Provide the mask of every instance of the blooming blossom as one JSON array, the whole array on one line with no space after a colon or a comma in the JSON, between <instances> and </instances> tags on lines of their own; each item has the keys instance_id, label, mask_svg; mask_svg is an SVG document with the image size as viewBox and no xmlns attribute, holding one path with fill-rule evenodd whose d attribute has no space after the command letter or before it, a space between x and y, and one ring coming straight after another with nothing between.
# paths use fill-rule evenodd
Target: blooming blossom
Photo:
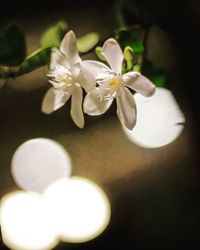
<instances>
[{"instance_id":1,"label":"blooming blossom","mask_svg":"<svg viewBox=\"0 0 200 250\"><path fill-rule=\"evenodd\" d=\"M94 88L86 95L83 106L84 108L84 112L91 116L100 115L104 113L108 110L112 103L114 99L116 99L117 107L117 114L120 121L124 125L129 129L133 128L136 122L136 106L135 101L132 94L128 88L132 89L137 92L147 97L153 95L155 91L155 87L153 83L148 79L144 76L136 72L129 72L123 75L121 71L122 71L122 65L124 57L121 49L119 45L116 40L111 38L106 40L104 44L102 49L102 53L106 59L110 67L110 68L102 63L90 60L91 61L84 61L81 63L83 67L90 69L91 73L96 76L97 84L98 86Z\"/></svg>"},{"instance_id":2,"label":"blooming blossom","mask_svg":"<svg viewBox=\"0 0 200 250\"><path fill-rule=\"evenodd\" d=\"M89 73L87 69L81 67L81 59L79 56L76 44L76 39L75 35L73 31L69 31L62 40L59 51L57 48L52 49L51 59L50 66L50 70L47 76L49 77L49 82L53 85L47 92L43 100L42 107L42 111L47 114L49 114L55 111L61 107L71 98L71 108L70 113L73 120L78 127L83 128L84 124L84 118L82 108L82 99L83 101L82 86L88 93L95 85L95 79L93 75Z\"/></svg>"}]
</instances>

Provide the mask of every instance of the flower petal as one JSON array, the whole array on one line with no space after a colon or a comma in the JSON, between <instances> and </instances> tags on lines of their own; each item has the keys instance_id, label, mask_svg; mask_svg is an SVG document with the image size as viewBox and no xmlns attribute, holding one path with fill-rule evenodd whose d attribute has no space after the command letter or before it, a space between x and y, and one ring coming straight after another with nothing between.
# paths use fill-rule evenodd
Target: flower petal
<instances>
[{"instance_id":1,"label":"flower petal","mask_svg":"<svg viewBox=\"0 0 200 250\"><path fill-rule=\"evenodd\" d=\"M97 61L91 60L85 60L81 62L81 66L86 69L92 74L93 74L94 77L98 77L99 74L104 75L102 74L106 74L107 77L108 72L112 71L111 70L108 66L103 63Z\"/></svg>"},{"instance_id":2,"label":"flower petal","mask_svg":"<svg viewBox=\"0 0 200 250\"><path fill-rule=\"evenodd\" d=\"M117 41L111 38L107 40L106 40L104 44L102 49L102 53L105 57L107 61L111 68L115 73L120 74L122 69L122 64L124 57L121 49Z\"/></svg>"},{"instance_id":3,"label":"flower petal","mask_svg":"<svg viewBox=\"0 0 200 250\"><path fill-rule=\"evenodd\" d=\"M48 114L49 114L55 111L61 107L67 102L71 95L70 92L65 92L61 89L56 89L52 87L52 88L49 89L45 95L42 104L42 112Z\"/></svg>"},{"instance_id":4,"label":"flower petal","mask_svg":"<svg viewBox=\"0 0 200 250\"><path fill-rule=\"evenodd\" d=\"M130 72L126 74L123 77L124 84L128 87L143 95L144 96L148 97L153 95L154 94L156 89L155 86L149 79L142 75L136 72Z\"/></svg>"},{"instance_id":5,"label":"flower petal","mask_svg":"<svg viewBox=\"0 0 200 250\"><path fill-rule=\"evenodd\" d=\"M123 125L125 125L130 131L135 126L136 120L136 106L134 98L130 91L125 87L121 87L121 88L116 99L117 101L117 114L119 119Z\"/></svg>"},{"instance_id":6,"label":"flower petal","mask_svg":"<svg viewBox=\"0 0 200 250\"><path fill-rule=\"evenodd\" d=\"M103 94L103 98L102 96L101 98L99 94L98 88L95 88L95 89L88 93L85 98L83 104L84 112L89 115L94 116L100 115L106 112L109 108L113 101L113 99L111 98L104 98L104 96L107 94L105 93L100 93Z\"/></svg>"},{"instance_id":7,"label":"flower petal","mask_svg":"<svg viewBox=\"0 0 200 250\"><path fill-rule=\"evenodd\" d=\"M65 57L57 48L53 48L51 54L50 69L51 70L53 70L57 67L55 66L61 65L68 68L69 66L69 65Z\"/></svg>"},{"instance_id":8,"label":"flower petal","mask_svg":"<svg viewBox=\"0 0 200 250\"><path fill-rule=\"evenodd\" d=\"M91 91L95 86L96 82L96 81L95 77L91 74L89 70L88 70L83 67L81 67L79 75L76 80L77 80L77 81L85 90L87 92Z\"/></svg>"},{"instance_id":9,"label":"flower petal","mask_svg":"<svg viewBox=\"0 0 200 250\"><path fill-rule=\"evenodd\" d=\"M71 75L72 75L74 79L78 77L80 72L81 67L80 69L80 63L77 63L71 66Z\"/></svg>"},{"instance_id":10,"label":"flower petal","mask_svg":"<svg viewBox=\"0 0 200 250\"><path fill-rule=\"evenodd\" d=\"M71 66L81 61L81 60L78 53L76 42L76 37L73 31L69 31L65 36L62 41L60 47L61 52L66 56L67 60L70 64Z\"/></svg>"},{"instance_id":11,"label":"flower petal","mask_svg":"<svg viewBox=\"0 0 200 250\"><path fill-rule=\"evenodd\" d=\"M82 108L82 100L83 98L82 89L79 84L74 84L73 89L71 100L71 108L70 113L72 118L75 123L79 128L83 128L84 126L84 118Z\"/></svg>"}]
</instances>

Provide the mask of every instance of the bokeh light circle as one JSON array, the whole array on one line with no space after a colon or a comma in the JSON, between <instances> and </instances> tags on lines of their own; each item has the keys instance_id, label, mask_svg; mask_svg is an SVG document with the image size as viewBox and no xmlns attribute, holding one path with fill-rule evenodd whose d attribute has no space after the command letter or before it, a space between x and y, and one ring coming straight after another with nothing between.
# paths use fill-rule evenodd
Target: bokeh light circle
<instances>
[{"instance_id":1,"label":"bokeh light circle","mask_svg":"<svg viewBox=\"0 0 200 250\"><path fill-rule=\"evenodd\" d=\"M59 228L60 235L60 239L65 242L78 243L88 241L95 238L103 232L107 226L109 222L111 214L111 210L108 198L102 189L98 185L91 181L85 178L75 176L75 177L60 180L48 187L44 194L45 199L47 199L49 206L53 211L52 214L54 214L57 223L56 227Z\"/></svg>"},{"instance_id":2,"label":"bokeh light circle","mask_svg":"<svg viewBox=\"0 0 200 250\"><path fill-rule=\"evenodd\" d=\"M37 192L41 192L49 186L52 183L58 179L69 176L71 173L71 162L70 157L66 150L58 143L52 140L44 138L35 138L27 141L19 146L15 152L12 159L11 168L11 172L14 180L19 187L25 190L33 191Z\"/></svg>"},{"instance_id":3,"label":"bokeh light circle","mask_svg":"<svg viewBox=\"0 0 200 250\"><path fill-rule=\"evenodd\" d=\"M123 127L125 133L131 141L142 147L149 148L156 148L164 146L176 140L181 133L184 127L185 118L176 101L172 93L168 89L162 88L157 88L155 94L151 97L147 98L137 93L132 96L136 99L135 100L137 108L137 121L135 126L131 131Z\"/></svg>"},{"instance_id":4,"label":"bokeh light circle","mask_svg":"<svg viewBox=\"0 0 200 250\"><path fill-rule=\"evenodd\" d=\"M1 200L0 207L0 218L2 237L4 244L8 247L13 250L49 250L55 247L58 243L58 237L57 232L54 226L54 222L51 218L51 215L48 208L45 203L38 194L20 191L6 194Z\"/></svg>"}]
</instances>

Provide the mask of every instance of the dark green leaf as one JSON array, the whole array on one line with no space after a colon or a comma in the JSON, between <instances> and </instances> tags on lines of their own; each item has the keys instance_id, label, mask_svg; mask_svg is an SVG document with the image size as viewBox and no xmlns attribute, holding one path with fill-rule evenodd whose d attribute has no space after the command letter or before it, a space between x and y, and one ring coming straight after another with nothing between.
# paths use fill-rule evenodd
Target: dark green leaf
<instances>
[{"instance_id":1,"label":"dark green leaf","mask_svg":"<svg viewBox=\"0 0 200 250\"><path fill-rule=\"evenodd\" d=\"M68 26L66 22L61 21L52 26L44 32L41 38L41 46L45 48L50 47L58 47L60 44L62 40L68 29Z\"/></svg>"},{"instance_id":2,"label":"dark green leaf","mask_svg":"<svg viewBox=\"0 0 200 250\"><path fill-rule=\"evenodd\" d=\"M47 65L49 64L50 60L51 52L51 48L40 48L31 54L20 66L18 70L17 74L22 74L27 73L36 69L42 66Z\"/></svg>"},{"instance_id":3,"label":"dark green leaf","mask_svg":"<svg viewBox=\"0 0 200 250\"><path fill-rule=\"evenodd\" d=\"M26 48L25 37L23 33L18 26L14 25L12 25L8 27L8 28L4 33L0 35L0 64L8 66L18 66L25 59L26 53Z\"/></svg>"},{"instance_id":4,"label":"dark green leaf","mask_svg":"<svg viewBox=\"0 0 200 250\"><path fill-rule=\"evenodd\" d=\"M135 23L145 25L149 25L153 24L154 25L156 24L163 29L165 29L169 30L174 29L175 24L176 25L180 25L179 20L180 9L184 6L182 5L183 1L165 0L153 0L149 1L139 0L124 0L119 2L123 3L122 4L121 8L124 19L127 25L132 25Z\"/></svg>"},{"instance_id":5,"label":"dark green leaf","mask_svg":"<svg viewBox=\"0 0 200 250\"><path fill-rule=\"evenodd\" d=\"M144 75L148 78L158 87L166 87L167 79L166 73L165 73L163 69L162 69L158 66L151 63L152 62L145 61L142 66L142 68L141 70L143 75Z\"/></svg>"},{"instance_id":6,"label":"dark green leaf","mask_svg":"<svg viewBox=\"0 0 200 250\"><path fill-rule=\"evenodd\" d=\"M123 50L128 46L132 48L134 53L143 53L144 49L143 43L136 37L130 32L126 30L119 30L116 35L116 37L120 45Z\"/></svg>"},{"instance_id":7,"label":"dark green leaf","mask_svg":"<svg viewBox=\"0 0 200 250\"><path fill-rule=\"evenodd\" d=\"M96 46L99 40L99 34L95 32L91 32L93 33L89 33L77 39L77 47L79 52L87 52L93 48L95 46Z\"/></svg>"},{"instance_id":8,"label":"dark green leaf","mask_svg":"<svg viewBox=\"0 0 200 250\"><path fill-rule=\"evenodd\" d=\"M0 89L5 85L6 81L6 79L4 78L0 78Z\"/></svg>"}]
</instances>

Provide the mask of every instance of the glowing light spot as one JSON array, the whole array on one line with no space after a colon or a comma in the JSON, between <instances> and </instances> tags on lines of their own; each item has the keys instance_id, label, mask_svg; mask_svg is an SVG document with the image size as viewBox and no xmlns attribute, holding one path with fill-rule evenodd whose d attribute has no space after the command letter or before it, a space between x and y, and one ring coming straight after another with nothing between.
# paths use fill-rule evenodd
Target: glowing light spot
<instances>
[{"instance_id":1,"label":"glowing light spot","mask_svg":"<svg viewBox=\"0 0 200 250\"><path fill-rule=\"evenodd\" d=\"M38 138L27 141L18 147L12 158L11 169L12 175L16 183L19 187L23 189L32 191L41 192L49 185L58 179L69 176L71 172L71 163L70 158L68 154L64 148L59 144L52 140L42 138Z\"/></svg>"},{"instance_id":2,"label":"glowing light spot","mask_svg":"<svg viewBox=\"0 0 200 250\"><path fill-rule=\"evenodd\" d=\"M137 110L137 122L135 127L130 131L123 127L125 133L129 138L129 139L140 146L148 148L155 148L163 146L168 144L174 141L181 133L184 127L183 124L185 120L184 116L179 107L173 95L169 90L162 88L156 88L156 94L151 97L147 98L137 93L134 96L136 102Z\"/></svg>"},{"instance_id":3,"label":"glowing light spot","mask_svg":"<svg viewBox=\"0 0 200 250\"><path fill-rule=\"evenodd\" d=\"M48 187L48 188L44 194L44 196L47 200L49 204L49 207L53 209L52 214L56 214L57 227L60 233L60 239L65 242L78 243L88 241L96 237L102 233L109 223L111 211L110 206L108 199L102 189L95 184L91 181L87 179L79 177L71 177L73 178L60 180Z\"/></svg>"},{"instance_id":4,"label":"glowing light spot","mask_svg":"<svg viewBox=\"0 0 200 250\"><path fill-rule=\"evenodd\" d=\"M51 217L45 204L42 200L37 194L33 193L17 192L13 192L3 197L1 201L0 208L0 217L2 236L3 241L6 246L13 250L48 250L53 248L57 245L58 241L58 237L52 222Z\"/></svg>"}]
</instances>

